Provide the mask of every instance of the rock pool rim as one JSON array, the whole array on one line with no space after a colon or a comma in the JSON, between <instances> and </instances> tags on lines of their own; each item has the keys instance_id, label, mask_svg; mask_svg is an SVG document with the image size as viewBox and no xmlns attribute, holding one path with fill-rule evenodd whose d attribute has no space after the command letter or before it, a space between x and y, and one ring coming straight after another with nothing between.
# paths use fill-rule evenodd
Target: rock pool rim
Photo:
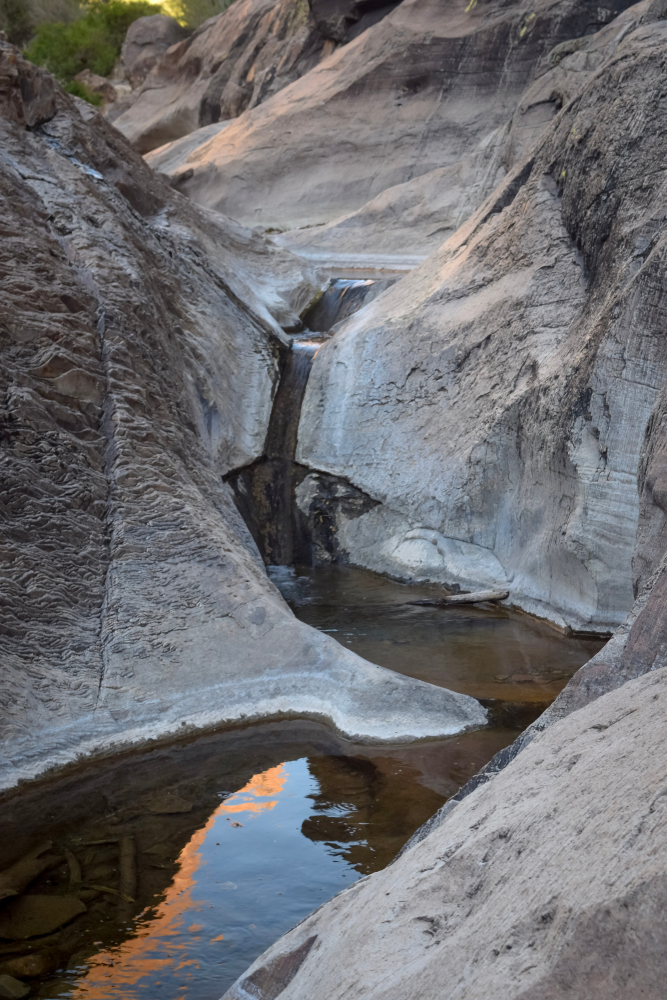
<instances>
[{"instance_id":1,"label":"rock pool rim","mask_svg":"<svg viewBox=\"0 0 667 1000\"><path fill-rule=\"evenodd\" d=\"M151 736L137 736L133 739L130 733L118 733L118 742L79 753L73 748L72 759L44 767L32 775L19 778L15 784L0 786L0 807L23 794L55 783L61 780L77 777L92 769L119 762L124 759L171 747L187 746L202 738L229 733L239 733L247 729L273 723L311 722L322 725L330 735L348 746L389 747L405 747L439 742L488 728L488 724L467 726L453 733L410 738L382 739L358 736L352 737L336 727L331 718L323 714L300 712L277 712L270 715L242 718L199 726L195 723L181 722L174 730ZM489 699L477 699L489 715Z\"/></svg>"}]
</instances>

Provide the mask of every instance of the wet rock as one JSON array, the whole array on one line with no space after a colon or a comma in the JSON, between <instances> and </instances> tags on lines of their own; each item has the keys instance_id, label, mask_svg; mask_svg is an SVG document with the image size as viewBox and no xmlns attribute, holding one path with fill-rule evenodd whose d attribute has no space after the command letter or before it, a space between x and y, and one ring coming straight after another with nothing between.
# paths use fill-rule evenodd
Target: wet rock
<instances>
[{"instance_id":1,"label":"wet rock","mask_svg":"<svg viewBox=\"0 0 667 1000\"><path fill-rule=\"evenodd\" d=\"M37 978L49 975L57 969L60 963L61 954L56 948L10 959L1 963L0 972L22 979L27 978Z\"/></svg>"},{"instance_id":2,"label":"wet rock","mask_svg":"<svg viewBox=\"0 0 667 1000\"><path fill-rule=\"evenodd\" d=\"M158 815L163 815L185 813L192 811L193 803L180 796L166 792L152 797L145 802L145 807L148 812Z\"/></svg>"},{"instance_id":3,"label":"wet rock","mask_svg":"<svg viewBox=\"0 0 667 1000\"><path fill-rule=\"evenodd\" d=\"M0 974L0 997L7 998L7 1000L20 1000L28 995L30 991L29 987L12 976L7 974Z\"/></svg>"},{"instance_id":4,"label":"wet rock","mask_svg":"<svg viewBox=\"0 0 667 1000\"><path fill-rule=\"evenodd\" d=\"M136 19L129 27L122 48L121 57L126 76L133 88L138 87L170 47L185 39L189 33L176 19L164 14L155 14Z\"/></svg>"},{"instance_id":5,"label":"wet rock","mask_svg":"<svg viewBox=\"0 0 667 1000\"><path fill-rule=\"evenodd\" d=\"M48 934L70 922L78 915L86 912L86 905L76 898L50 895L27 895L8 903L0 912L0 937L10 940L21 940Z\"/></svg>"}]
</instances>

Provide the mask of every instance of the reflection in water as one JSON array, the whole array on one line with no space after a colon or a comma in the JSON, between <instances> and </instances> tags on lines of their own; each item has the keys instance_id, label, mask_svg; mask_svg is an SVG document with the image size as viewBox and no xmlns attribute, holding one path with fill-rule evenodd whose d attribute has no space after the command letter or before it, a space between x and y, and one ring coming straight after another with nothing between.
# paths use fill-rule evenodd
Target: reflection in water
<instances>
[{"instance_id":1,"label":"reflection in water","mask_svg":"<svg viewBox=\"0 0 667 1000\"><path fill-rule=\"evenodd\" d=\"M210 836L226 835L218 829L218 820L242 813L257 816L275 808L289 776L283 763L253 777L247 785L217 808L203 828L195 833L178 857L179 869L152 917L145 921L139 918L136 935L114 949L98 953L82 966L83 974L70 994L73 1000L117 1000L121 988L123 1000L141 996L138 990L150 988L152 997L171 996L175 987L179 986L181 995L204 998L211 995L202 984L207 978L203 966L217 965L218 951L209 956L207 946L224 942L224 932L208 939L219 927L219 914L195 917L203 912L207 901L193 897L197 883L205 877L203 870L209 859L201 854ZM222 883L225 890L239 888L235 883ZM217 908L209 904L208 910Z\"/></svg>"},{"instance_id":2,"label":"reflection in water","mask_svg":"<svg viewBox=\"0 0 667 1000\"><path fill-rule=\"evenodd\" d=\"M495 707L493 726L454 737L400 746L355 746L314 721L294 720L248 725L116 759L3 798L0 810L0 873L37 845L52 841L49 865L21 890L20 901L53 913L53 896L75 898L74 913L86 909L65 925L30 940L8 919L13 901L0 901L0 973L30 979L33 995L45 1000L141 1000L216 1000L264 949L315 908L361 875L384 868L422 823L500 749L508 745L601 643L566 638L533 620L502 609L412 607L405 602L432 592L426 587L407 587L359 570L333 566L296 573L277 568L273 575L300 618L325 630L372 661L485 699ZM127 859L131 858L134 902L118 896L128 884Z\"/></svg>"},{"instance_id":3,"label":"reflection in water","mask_svg":"<svg viewBox=\"0 0 667 1000\"><path fill-rule=\"evenodd\" d=\"M362 875L384 867L413 833L469 775L516 735L512 730L484 730L441 741L381 748L350 744L319 723L293 720L248 726L114 761L7 799L0 813L0 871L8 867L31 846L52 839L55 866L32 881L28 895L75 895L88 909L54 934L28 941L0 942L0 972L14 974L27 955L43 963L43 971L31 981L41 1000L175 999L216 1000L264 949L317 906ZM125 919L119 923L119 841L136 845L137 893L129 935ZM65 851L79 868L81 882L72 885ZM25 831L22 845L9 834L17 829Z\"/></svg>"}]
</instances>

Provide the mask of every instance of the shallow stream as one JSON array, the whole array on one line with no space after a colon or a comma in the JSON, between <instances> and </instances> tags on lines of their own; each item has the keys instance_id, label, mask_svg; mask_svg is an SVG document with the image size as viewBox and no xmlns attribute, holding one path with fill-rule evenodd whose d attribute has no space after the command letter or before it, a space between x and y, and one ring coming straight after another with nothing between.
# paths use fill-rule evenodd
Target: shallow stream
<instances>
[{"instance_id":1,"label":"shallow stream","mask_svg":"<svg viewBox=\"0 0 667 1000\"><path fill-rule=\"evenodd\" d=\"M347 566L300 569L273 568L271 574L299 616L376 663L480 697L490 709L491 725L483 730L405 746L361 746L343 739L313 720L282 720L234 728L101 763L4 799L0 813L0 873L34 848L46 866L15 896L0 903L0 971L23 981L33 997L81 1000L177 1000L216 1000L264 949L317 906L361 876L385 867L419 826L501 748L507 745L548 704L573 672L600 647L600 642L563 637L547 626L499 607L443 609L405 603L434 593L431 588L405 586Z\"/></svg>"}]
</instances>

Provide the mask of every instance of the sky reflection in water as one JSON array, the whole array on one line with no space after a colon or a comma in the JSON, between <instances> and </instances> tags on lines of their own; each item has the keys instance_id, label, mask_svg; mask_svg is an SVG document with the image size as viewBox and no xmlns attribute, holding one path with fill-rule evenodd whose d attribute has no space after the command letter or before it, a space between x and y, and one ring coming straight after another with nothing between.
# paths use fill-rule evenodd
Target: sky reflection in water
<instances>
[{"instance_id":1,"label":"sky reflection in water","mask_svg":"<svg viewBox=\"0 0 667 1000\"><path fill-rule=\"evenodd\" d=\"M192 1000L216 1000L258 954L323 901L360 877L335 844L309 841L301 832L301 824L313 813L313 800L320 790L305 758L285 763L254 776L244 788L224 800L179 855L180 868L162 901L138 923L137 936L89 959L87 970L70 993L73 1000L140 1000L171 1000L182 996ZM323 812L339 815L346 810L341 804Z\"/></svg>"}]
</instances>

